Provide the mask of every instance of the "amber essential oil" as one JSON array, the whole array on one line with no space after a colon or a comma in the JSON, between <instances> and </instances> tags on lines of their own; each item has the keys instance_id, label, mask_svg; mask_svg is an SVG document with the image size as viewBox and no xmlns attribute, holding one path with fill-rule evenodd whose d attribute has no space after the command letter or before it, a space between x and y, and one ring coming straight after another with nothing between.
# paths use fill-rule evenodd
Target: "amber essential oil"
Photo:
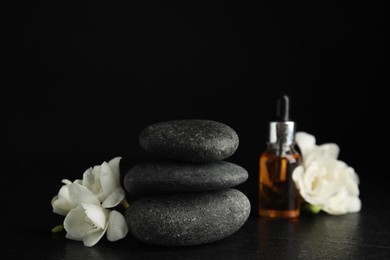
<instances>
[{"instance_id":1,"label":"amber essential oil","mask_svg":"<svg viewBox=\"0 0 390 260\"><path fill-rule=\"evenodd\" d=\"M278 218L295 218L300 216L300 196L292 179L292 173L296 166L300 165L301 158L299 153L296 153L292 150L286 151L284 155L281 156L271 150L267 150L260 155L259 164L260 175L259 180L259 214L261 217Z\"/></svg>"}]
</instances>

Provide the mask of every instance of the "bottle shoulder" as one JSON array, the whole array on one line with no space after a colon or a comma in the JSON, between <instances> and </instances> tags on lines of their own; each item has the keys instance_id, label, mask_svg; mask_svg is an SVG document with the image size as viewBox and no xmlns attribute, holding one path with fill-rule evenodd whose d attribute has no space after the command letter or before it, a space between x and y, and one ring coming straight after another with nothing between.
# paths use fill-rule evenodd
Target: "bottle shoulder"
<instances>
[{"instance_id":1,"label":"bottle shoulder","mask_svg":"<svg viewBox=\"0 0 390 260\"><path fill-rule=\"evenodd\" d=\"M266 149L261 153L260 158L266 158L271 159L284 158L288 159L290 161L300 161L302 160L302 156L301 155L298 151L294 149L284 150L281 152L279 152L279 150L270 149Z\"/></svg>"}]
</instances>

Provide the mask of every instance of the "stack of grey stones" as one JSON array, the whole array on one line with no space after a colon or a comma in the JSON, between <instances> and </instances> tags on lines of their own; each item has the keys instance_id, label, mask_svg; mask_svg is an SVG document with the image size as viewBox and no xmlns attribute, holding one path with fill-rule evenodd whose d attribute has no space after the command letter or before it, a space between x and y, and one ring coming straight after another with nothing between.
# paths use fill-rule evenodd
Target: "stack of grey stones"
<instances>
[{"instance_id":1,"label":"stack of grey stones","mask_svg":"<svg viewBox=\"0 0 390 260\"><path fill-rule=\"evenodd\" d=\"M139 143L142 148L151 155L151 160L134 165L124 176L124 186L127 192L130 205L126 212L126 219L131 233L141 241L151 244L169 246L181 246L205 244L223 239L231 235L240 229L248 219L251 207L250 202L246 195L234 187L246 181L249 173L241 166L224 160L234 154L238 147L239 141L237 133L229 126L218 121L199 119L182 119L155 123L143 129L139 136Z\"/></svg>"}]
</instances>

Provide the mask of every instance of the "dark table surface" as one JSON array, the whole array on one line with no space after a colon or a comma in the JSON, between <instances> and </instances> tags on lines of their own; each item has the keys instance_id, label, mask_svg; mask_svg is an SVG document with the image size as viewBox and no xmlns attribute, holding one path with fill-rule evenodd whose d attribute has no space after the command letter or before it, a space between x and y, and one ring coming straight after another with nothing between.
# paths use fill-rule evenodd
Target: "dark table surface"
<instances>
[{"instance_id":1,"label":"dark table surface","mask_svg":"<svg viewBox=\"0 0 390 260\"><path fill-rule=\"evenodd\" d=\"M365 189L366 185L362 185L362 192L361 196L363 204L362 210L358 213L352 213L340 216L333 216L325 213L313 214L306 212L302 212L301 217L295 222L283 219L275 220L258 219L253 209L248 220L237 232L222 240L213 243L195 246L181 247L162 247L146 244L137 240L129 233L124 239L114 242L110 242L104 237L93 247L87 248L80 242L66 239L64 233L52 234L51 227L62 223L63 217L53 213L50 203L52 196L56 194L60 186L60 180L69 173L69 167L58 168L56 174L49 175L51 167L24 167L18 166L7 170L9 179L5 181L7 185L1 200L3 206L2 213L2 224L0 229L2 241L2 259L145 259L305 259L390 259L390 210L385 189ZM251 201L255 204L252 193L244 189Z\"/></svg>"},{"instance_id":2,"label":"dark table surface","mask_svg":"<svg viewBox=\"0 0 390 260\"><path fill-rule=\"evenodd\" d=\"M374 210L364 209L359 213L346 215L337 217L324 214L315 215L303 214L299 220L295 222L284 220L267 221L251 216L241 229L226 239L204 245L185 247L162 247L145 244L128 235L125 239L114 242L109 242L104 238L91 248L86 247L80 242L65 239L63 233L52 235L49 229L43 229L26 225L23 230L16 230L10 229L2 235L3 239L14 241L11 245L5 248L7 259L390 259L390 214L390 210Z\"/></svg>"}]
</instances>

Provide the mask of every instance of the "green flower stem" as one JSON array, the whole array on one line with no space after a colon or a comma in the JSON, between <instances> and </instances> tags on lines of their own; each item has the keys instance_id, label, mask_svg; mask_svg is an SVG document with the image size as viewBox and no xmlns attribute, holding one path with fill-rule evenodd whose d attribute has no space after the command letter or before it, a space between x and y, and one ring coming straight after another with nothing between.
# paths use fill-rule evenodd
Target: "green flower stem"
<instances>
[{"instance_id":1,"label":"green flower stem","mask_svg":"<svg viewBox=\"0 0 390 260\"><path fill-rule=\"evenodd\" d=\"M129 204L126 199L123 199L120 203L126 210L129 206Z\"/></svg>"},{"instance_id":2,"label":"green flower stem","mask_svg":"<svg viewBox=\"0 0 390 260\"><path fill-rule=\"evenodd\" d=\"M309 212L316 214L320 212L321 211L321 207L315 205L309 204L308 203L304 205L304 209Z\"/></svg>"},{"instance_id":3,"label":"green flower stem","mask_svg":"<svg viewBox=\"0 0 390 260\"><path fill-rule=\"evenodd\" d=\"M63 231L64 230L64 226L61 224L56 226L54 227L53 227L51 231L53 232L51 233L59 233Z\"/></svg>"}]
</instances>

